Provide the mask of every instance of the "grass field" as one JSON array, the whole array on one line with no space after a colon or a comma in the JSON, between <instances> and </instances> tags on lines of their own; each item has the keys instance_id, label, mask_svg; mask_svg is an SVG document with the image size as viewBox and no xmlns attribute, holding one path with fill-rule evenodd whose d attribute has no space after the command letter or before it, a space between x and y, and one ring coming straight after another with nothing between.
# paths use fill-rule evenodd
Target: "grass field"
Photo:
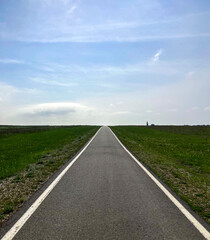
<instances>
[{"instance_id":1,"label":"grass field","mask_svg":"<svg viewBox=\"0 0 210 240\"><path fill-rule=\"evenodd\" d=\"M43 155L48 153L53 150L73 141L77 138L80 138L91 130L96 129L96 127L90 126L77 126L73 127L65 127L49 128L49 129L45 127L41 128L32 127L27 129L25 128L17 133L14 134L13 128L11 128L11 131L7 131L7 135L0 132L0 179L14 175L28 166L28 164L35 163Z\"/></svg>"},{"instance_id":2,"label":"grass field","mask_svg":"<svg viewBox=\"0 0 210 240\"><path fill-rule=\"evenodd\" d=\"M0 225L9 218L11 214L21 207L24 202L28 200L33 193L42 186L45 181L60 167L67 161L92 137L99 127L95 126L55 127L13 127L4 127L2 132L0 128Z\"/></svg>"},{"instance_id":3,"label":"grass field","mask_svg":"<svg viewBox=\"0 0 210 240\"><path fill-rule=\"evenodd\" d=\"M210 177L210 126L156 126L152 127L130 126L116 126L111 128L128 149L132 152L154 172L166 183L184 200L189 204L191 208L204 218L210 224L210 207L209 203Z\"/></svg>"}]
</instances>

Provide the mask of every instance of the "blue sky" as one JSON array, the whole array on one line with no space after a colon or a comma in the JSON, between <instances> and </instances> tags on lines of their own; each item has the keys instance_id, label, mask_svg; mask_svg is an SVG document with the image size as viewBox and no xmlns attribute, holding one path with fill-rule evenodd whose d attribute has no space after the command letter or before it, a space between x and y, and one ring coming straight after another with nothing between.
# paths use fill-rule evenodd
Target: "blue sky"
<instances>
[{"instance_id":1,"label":"blue sky","mask_svg":"<svg viewBox=\"0 0 210 240\"><path fill-rule=\"evenodd\" d=\"M210 118L210 15L210 0L178 0L174 1L162 0L132 0L128 1L110 0L104 1L92 0L1 0L0 7L0 124L143 124L147 121L157 124L209 124Z\"/></svg>"}]
</instances>

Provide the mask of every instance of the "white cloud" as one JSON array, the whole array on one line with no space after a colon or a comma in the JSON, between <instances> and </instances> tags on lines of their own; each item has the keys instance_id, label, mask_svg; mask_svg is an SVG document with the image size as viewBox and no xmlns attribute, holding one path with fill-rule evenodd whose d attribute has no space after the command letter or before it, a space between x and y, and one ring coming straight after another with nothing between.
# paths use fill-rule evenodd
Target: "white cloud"
<instances>
[{"instance_id":1,"label":"white cloud","mask_svg":"<svg viewBox=\"0 0 210 240\"><path fill-rule=\"evenodd\" d=\"M81 111L86 112L91 110L92 109L88 107L79 103L67 102L56 102L54 103L42 103L40 104L30 105L26 107L21 108L19 112L20 114L29 115L49 116L52 115L61 115L71 113L76 113L74 112Z\"/></svg>"},{"instance_id":2,"label":"white cloud","mask_svg":"<svg viewBox=\"0 0 210 240\"><path fill-rule=\"evenodd\" d=\"M158 61L160 56L162 53L162 49L159 49L155 55L154 54L153 61L156 62Z\"/></svg>"},{"instance_id":3,"label":"white cloud","mask_svg":"<svg viewBox=\"0 0 210 240\"><path fill-rule=\"evenodd\" d=\"M76 101L48 102L26 105L26 101L21 104L15 105L18 98L14 98L10 105L7 105L4 112L1 108L3 104L0 105L1 123L14 124L102 124L106 125L119 124L144 124L148 121L155 124L208 124L210 110L209 93L210 89L208 76L196 73L192 78L186 78L181 81L162 86L154 87L150 89L137 89L130 93L114 93L107 96L97 96L89 98L86 97ZM194 109L194 111L186 111L186 109Z\"/></svg>"},{"instance_id":4,"label":"white cloud","mask_svg":"<svg viewBox=\"0 0 210 240\"><path fill-rule=\"evenodd\" d=\"M15 59L9 59L5 58L7 59L0 59L0 63L7 64L24 64L25 62L21 60Z\"/></svg>"},{"instance_id":5,"label":"white cloud","mask_svg":"<svg viewBox=\"0 0 210 240\"><path fill-rule=\"evenodd\" d=\"M32 104L19 106L19 107L13 110L12 114L7 114L6 121L4 121L8 124L42 124L62 125L66 124L70 125L74 124L78 125L79 124L91 124L91 122L94 122L92 113L96 110L92 107L80 102L48 102L46 103ZM3 122L0 118L0 123Z\"/></svg>"}]
</instances>

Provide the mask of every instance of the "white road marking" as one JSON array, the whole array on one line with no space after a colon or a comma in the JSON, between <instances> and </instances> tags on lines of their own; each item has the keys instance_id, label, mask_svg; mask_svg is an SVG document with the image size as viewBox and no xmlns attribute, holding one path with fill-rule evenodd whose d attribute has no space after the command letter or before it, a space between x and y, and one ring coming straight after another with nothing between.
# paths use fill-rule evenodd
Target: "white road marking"
<instances>
[{"instance_id":1,"label":"white road marking","mask_svg":"<svg viewBox=\"0 0 210 240\"><path fill-rule=\"evenodd\" d=\"M74 163L81 155L86 149L96 136L100 130L101 129L101 127L91 139L81 152L75 157L73 161L71 161L68 165L57 177L50 185L39 197L24 214L13 226L4 236L1 240L9 240L13 239L13 238L23 226L26 222L36 210L44 200L57 184L69 169Z\"/></svg>"},{"instance_id":2,"label":"white road marking","mask_svg":"<svg viewBox=\"0 0 210 240\"><path fill-rule=\"evenodd\" d=\"M176 206L187 218L196 228L207 240L210 240L210 232L196 220L190 212L176 199L163 185L149 172L133 155L121 142L110 128L109 128L112 133L120 144L125 150L132 158L146 173L157 185L167 196Z\"/></svg>"}]
</instances>

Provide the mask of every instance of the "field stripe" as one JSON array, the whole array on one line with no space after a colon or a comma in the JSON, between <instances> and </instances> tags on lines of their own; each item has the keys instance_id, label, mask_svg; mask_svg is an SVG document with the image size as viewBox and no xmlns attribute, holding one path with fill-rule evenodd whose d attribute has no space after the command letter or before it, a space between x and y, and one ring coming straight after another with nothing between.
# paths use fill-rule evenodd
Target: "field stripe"
<instances>
[{"instance_id":1,"label":"field stripe","mask_svg":"<svg viewBox=\"0 0 210 240\"><path fill-rule=\"evenodd\" d=\"M210 240L210 234L206 228L198 222L188 210L172 195L157 179L141 164L134 156L121 142L117 137L113 131L109 128L112 133L120 144L124 149L132 158L144 171L156 184L166 195L176 206L187 218L196 228L207 240Z\"/></svg>"},{"instance_id":2,"label":"field stripe","mask_svg":"<svg viewBox=\"0 0 210 240\"><path fill-rule=\"evenodd\" d=\"M9 240L13 239L13 238L23 226L26 222L36 210L44 200L58 183L65 174L69 169L81 155L86 149L96 136L100 130L102 128L100 128L83 149L74 159L74 160L70 162L67 166L57 177L49 186L39 197L24 214L3 237L2 240Z\"/></svg>"}]
</instances>

